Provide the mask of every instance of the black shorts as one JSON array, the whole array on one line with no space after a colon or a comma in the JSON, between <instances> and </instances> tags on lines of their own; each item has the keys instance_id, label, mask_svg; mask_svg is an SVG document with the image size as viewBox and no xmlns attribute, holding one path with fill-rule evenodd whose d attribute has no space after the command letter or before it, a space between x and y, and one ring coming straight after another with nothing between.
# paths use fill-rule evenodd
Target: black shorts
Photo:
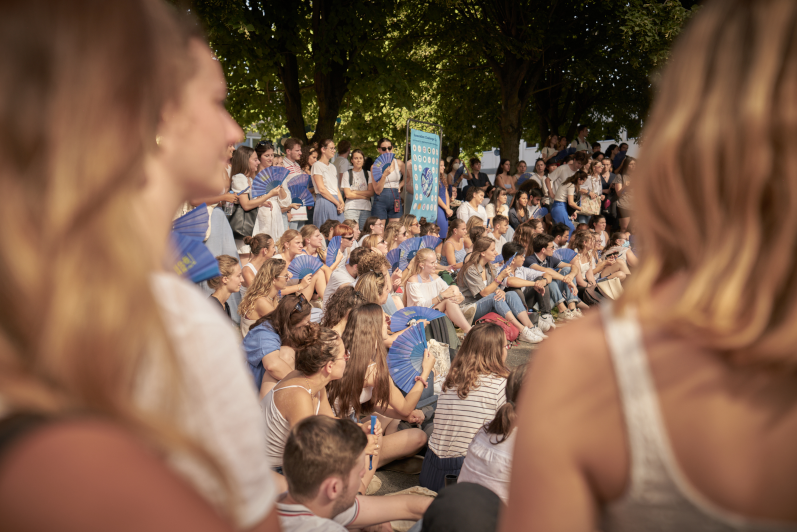
<instances>
[{"instance_id":1,"label":"black shorts","mask_svg":"<svg viewBox=\"0 0 797 532\"><path fill-rule=\"evenodd\" d=\"M632 215L632 210L630 209L625 209L617 205L617 217L621 219L624 218L630 218Z\"/></svg>"}]
</instances>

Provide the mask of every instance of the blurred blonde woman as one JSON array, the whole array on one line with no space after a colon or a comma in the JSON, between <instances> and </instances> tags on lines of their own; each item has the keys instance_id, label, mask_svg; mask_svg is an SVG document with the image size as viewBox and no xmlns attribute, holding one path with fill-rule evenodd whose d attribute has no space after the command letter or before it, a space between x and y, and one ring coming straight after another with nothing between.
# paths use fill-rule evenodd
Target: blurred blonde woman
<instances>
[{"instance_id":1,"label":"blurred blonde woman","mask_svg":"<svg viewBox=\"0 0 797 532\"><path fill-rule=\"evenodd\" d=\"M404 226L397 224L389 224L384 231L384 239L388 251L391 251L400 245L404 241L407 239L407 231Z\"/></svg>"},{"instance_id":2,"label":"blurred blonde woman","mask_svg":"<svg viewBox=\"0 0 797 532\"><path fill-rule=\"evenodd\" d=\"M537 354L520 402L509 501L499 529L505 532L523 529L556 531L681 530L764 531L797 529L797 452L797 371L795 313L797 309L797 266L793 251L797 237L797 154L785 141L797 134L797 38L797 4L791 0L728 0L705 3L678 42L657 86L657 97L643 133L645 140L634 185L634 224L645 251L620 300L568 326L568 334L555 334Z\"/></svg>"},{"instance_id":3,"label":"blurred blonde woman","mask_svg":"<svg viewBox=\"0 0 797 532\"><path fill-rule=\"evenodd\" d=\"M228 321L196 287L163 269L174 212L189 199L218 194L228 146L243 134L221 105L227 93L221 69L196 27L178 21L162 3L148 0L95 1L9 0L0 3L0 130L7 142L0 143L1 179L5 201L0 216L5 232L0 242L0 266L4 280L0 298L6 311L0 319L0 515L5 529L34 531L63 530L231 531L237 529L276 530L276 488L266 465L244 459L266 451L258 408L240 364L228 363L240 351ZM41 247L48 249L48 260L34 259Z\"/></svg>"}]
</instances>

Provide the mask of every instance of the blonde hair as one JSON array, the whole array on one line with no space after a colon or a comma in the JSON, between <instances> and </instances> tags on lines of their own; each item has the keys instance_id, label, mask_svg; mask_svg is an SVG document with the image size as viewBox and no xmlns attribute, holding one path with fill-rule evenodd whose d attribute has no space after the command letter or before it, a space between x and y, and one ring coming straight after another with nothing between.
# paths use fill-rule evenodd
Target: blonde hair
<instances>
[{"instance_id":1,"label":"blonde hair","mask_svg":"<svg viewBox=\"0 0 797 532\"><path fill-rule=\"evenodd\" d=\"M277 251L281 256L285 251L284 246L298 236L301 237L301 233L297 230L293 229L287 229L282 235L279 239L277 243Z\"/></svg>"},{"instance_id":2,"label":"blonde hair","mask_svg":"<svg viewBox=\"0 0 797 532\"><path fill-rule=\"evenodd\" d=\"M368 302L379 304L387 282L384 274L380 272L369 271L364 274L359 276L355 286L355 290L359 291Z\"/></svg>"},{"instance_id":3,"label":"blonde hair","mask_svg":"<svg viewBox=\"0 0 797 532\"><path fill-rule=\"evenodd\" d=\"M797 302L794 296L797 278L794 250L797 238L797 177L790 173L797 160L797 152L789 148L789 139L797 138L797 106L794 89L797 84L797 3L791 0L729 0L707 3L674 48L671 62L663 74L658 96L645 130L645 146L634 187L637 234L645 247L643 258L617 308L637 304L644 315L656 314L656 319L676 334L698 342L703 347L726 352L733 361L793 366L797 365L797 330L793 323ZM682 275L682 292L669 307L652 309L646 304L655 288Z\"/></svg>"},{"instance_id":4,"label":"blonde hair","mask_svg":"<svg viewBox=\"0 0 797 532\"><path fill-rule=\"evenodd\" d=\"M373 249L374 251L378 251L377 244L383 239L383 235L374 234L368 236L364 239L361 246L369 249Z\"/></svg>"},{"instance_id":5,"label":"blonde hair","mask_svg":"<svg viewBox=\"0 0 797 532\"><path fill-rule=\"evenodd\" d=\"M247 290L238 308L238 313L240 317L245 317L249 311L253 309L257 300L268 295L277 277L285 268L287 264L286 260L273 258L266 261L256 274L251 286Z\"/></svg>"},{"instance_id":6,"label":"blonde hair","mask_svg":"<svg viewBox=\"0 0 797 532\"><path fill-rule=\"evenodd\" d=\"M421 269L420 264L422 262L431 259L437 260L437 256L434 250L430 248L424 248L419 250L410 262L401 277L401 284L402 286L412 277L419 274Z\"/></svg>"},{"instance_id":7,"label":"blonde hair","mask_svg":"<svg viewBox=\"0 0 797 532\"><path fill-rule=\"evenodd\" d=\"M180 399L185 384L152 287L153 248L130 212L131 198L137 198L146 182L144 161L157 152L156 133L165 105L178 101L185 85L195 74L196 63L189 49L197 34L176 19L161 2L129 0L109 2L16 2L14 24L27 28L37 23L43 11L48 15L47 32L0 32L0 47L15 51L4 60L0 80L0 130L13 133L13 142L0 143L2 185L6 201L0 212L0 225L10 228L0 241L0 270L3 280L0 302L5 310L0 319L0 395L7 411L43 412L59 416L74 413L98 416L123 427L154 446L160 454L194 457L222 485L223 505L229 512L234 504L225 474L211 454L179 429ZM144 369L156 367L162 383L148 402L158 408L143 406L136 393ZM41 249L47 249L48 260L37 260ZM91 309L90 317L74 309ZM86 80L90 78L92 90L86 90Z\"/></svg>"},{"instance_id":8,"label":"blonde hair","mask_svg":"<svg viewBox=\"0 0 797 532\"><path fill-rule=\"evenodd\" d=\"M239 263L237 259L228 255L222 255L215 257L219 265L220 275L216 277L212 278L207 281L208 287L215 290L222 286L222 281L223 277L228 277L232 275L234 271L234 267L238 265Z\"/></svg>"}]
</instances>

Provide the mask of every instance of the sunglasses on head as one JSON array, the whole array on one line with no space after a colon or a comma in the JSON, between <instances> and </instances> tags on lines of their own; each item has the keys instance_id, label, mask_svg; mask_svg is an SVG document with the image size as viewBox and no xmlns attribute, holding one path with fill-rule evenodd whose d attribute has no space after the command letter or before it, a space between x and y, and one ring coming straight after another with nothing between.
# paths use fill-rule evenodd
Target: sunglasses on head
<instances>
[{"instance_id":1,"label":"sunglasses on head","mask_svg":"<svg viewBox=\"0 0 797 532\"><path fill-rule=\"evenodd\" d=\"M380 149L382 152L391 151L393 150L393 146L388 146L390 147L380 147Z\"/></svg>"},{"instance_id":2,"label":"sunglasses on head","mask_svg":"<svg viewBox=\"0 0 797 532\"><path fill-rule=\"evenodd\" d=\"M261 141L255 146L258 147L265 147L273 149L273 145L270 142L266 141Z\"/></svg>"},{"instance_id":3,"label":"sunglasses on head","mask_svg":"<svg viewBox=\"0 0 797 532\"><path fill-rule=\"evenodd\" d=\"M298 299L298 301L294 309L295 312L302 312L303 310L303 304L307 304L307 300L303 294L299 294Z\"/></svg>"}]
</instances>

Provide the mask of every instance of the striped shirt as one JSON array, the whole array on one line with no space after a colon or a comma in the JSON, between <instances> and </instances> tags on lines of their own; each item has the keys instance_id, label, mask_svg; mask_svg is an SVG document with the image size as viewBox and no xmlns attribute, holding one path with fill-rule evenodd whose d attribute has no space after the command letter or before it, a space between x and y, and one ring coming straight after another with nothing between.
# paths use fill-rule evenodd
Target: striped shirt
<instances>
[{"instance_id":1,"label":"striped shirt","mask_svg":"<svg viewBox=\"0 0 797 532\"><path fill-rule=\"evenodd\" d=\"M482 375L479 379L479 386L471 390L465 399L459 399L456 389L450 389L442 393L439 397L435 414L433 433L429 441L429 447L439 458L446 458L466 456L468 448L475 435L484 425L493 419L497 411L506 401L505 391L507 378L493 375L486 376Z\"/></svg>"},{"instance_id":2,"label":"striped shirt","mask_svg":"<svg viewBox=\"0 0 797 532\"><path fill-rule=\"evenodd\" d=\"M331 519L321 517L314 515L306 506L299 504L286 504L278 502L276 506L281 527L284 532L346 532L347 528L357 517L359 513L359 502L356 498L353 506ZM281 499L284 500L284 494Z\"/></svg>"}]
</instances>

